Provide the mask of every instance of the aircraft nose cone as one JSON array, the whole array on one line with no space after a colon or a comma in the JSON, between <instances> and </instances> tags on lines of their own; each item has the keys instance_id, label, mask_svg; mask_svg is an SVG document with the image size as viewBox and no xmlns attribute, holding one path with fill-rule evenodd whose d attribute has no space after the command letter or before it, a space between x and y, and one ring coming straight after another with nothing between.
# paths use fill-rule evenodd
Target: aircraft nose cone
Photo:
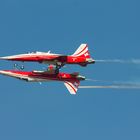
<instances>
[{"instance_id":1,"label":"aircraft nose cone","mask_svg":"<svg viewBox=\"0 0 140 140\"><path fill-rule=\"evenodd\" d=\"M7 72L3 70L0 70L0 74L5 74L3 75L7 74Z\"/></svg>"},{"instance_id":2,"label":"aircraft nose cone","mask_svg":"<svg viewBox=\"0 0 140 140\"><path fill-rule=\"evenodd\" d=\"M1 60L6 60L11 59L11 58L7 56L8 57L0 57Z\"/></svg>"},{"instance_id":3,"label":"aircraft nose cone","mask_svg":"<svg viewBox=\"0 0 140 140\"><path fill-rule=\"evenodd\" d=\"M5 75L10 75L8 76L12 75L12 72L9 70L0 70L0 74Z\"/></svg>"},{"instance_id":4,"label":"aircraft nose cone","mask_svg":"<svg viewBox=\"0 0 140 140\"><path fill-rule=\"evenodd\" d=\"M5 57L0 57L0 60L3 60L4 58Z\"/></svg>"},{"instance_id":5,"label":"aircraft nose cone","mask_svg":"<svg viewBox=\"0 0 140 140\"><path fill-rule=\"evenodd\" d=\"M4 73L4 71L2 70L0 70L0 73Z\"/></svg>"}]
</instances>

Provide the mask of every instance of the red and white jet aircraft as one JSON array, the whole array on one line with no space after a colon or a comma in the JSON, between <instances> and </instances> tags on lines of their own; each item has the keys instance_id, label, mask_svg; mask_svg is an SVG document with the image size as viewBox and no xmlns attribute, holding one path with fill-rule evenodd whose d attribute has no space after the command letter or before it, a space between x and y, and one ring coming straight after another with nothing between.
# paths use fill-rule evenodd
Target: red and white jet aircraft
<instances>
[{"instance_id":1,"label":"red and white jet aircraft","mask_svg":"<svg viewBox=\"0 0 140 140\"><path fill-rule=\"evenodd\" d=\"M60 81L64 82L64 83L68 90L71 94L76 94L76 93L78 89L79 84L80 86L80 81L85 80L85 77L78 74L80 73L71 73L73 74L65 73L60 73L55 71L51 65L48 69L48 71L30 71L30 72L14 70L0 70L0 74L12 77L17 78L21 80L24 80L28 82L41 82L45 81L43 82L52 81Z\"/></svg>"},{"instance_id":2,"label":"red and white jet aircraft","mask_svg":"<svg viewBox=\"0 0 140 140\"><path fill-rule=\"evenodd\" d=\"M60 67L65 65L66 64L78 64L82 66L87 66L87 64L95 63L95 60L90 57L90 53L89 53L87 44L81 44L79 48L75 51L75 53L71 55L67 55L55 54L50 53L50 51L46 53L47 52L34 52L26 54L13 55L13 56L0 57L0 59L7 60L16 61L20 61L25 62L23 61L33 62L37 62L41 63L52 64L60 66Z\"/></svg>"}]
</instances>

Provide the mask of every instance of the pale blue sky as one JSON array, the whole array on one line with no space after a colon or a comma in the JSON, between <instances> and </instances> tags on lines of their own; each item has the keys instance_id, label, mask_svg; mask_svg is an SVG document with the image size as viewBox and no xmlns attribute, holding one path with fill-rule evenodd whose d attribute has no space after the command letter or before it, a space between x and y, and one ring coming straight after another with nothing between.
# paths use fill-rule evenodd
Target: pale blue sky
<instances>
[{"instance_id":1,"label":"pale blue sky","mask_svg":"<svg viewBox=\"0 0 140 140\"><path fill-rule=\"evenodd\" d=\"M46 51L50 50L55 53L72 54L81 43L88 43L91 54L95 59L113 59L117 58L124 59L140 58L140 7L140 2L137 0L61 0L26 0L22 1L16 0L6 0L0 2L0 56L10 55L32 51ZM62 83L44 83L42 86L37 83L28 83L7 77L0 76L0 83L1 87L0 98L0 139L5 140L28 140L32 139L37 140L39 139L44 140L57 140L55 139L66 140L76 139L83 140L87 139L90 140L96 139L97 140L125 140L140 139L140 90L133 90L95 89L79 89L78 93L75 97L70 95ZM97 64L91 65L86 68L82 68L78 66L68 66L61 70L71 72L77 71L89 78L94 79L126 81L140 81L140 66L136 65L120 64ZM46 65L42 65L35 63L25 63L26 70L41 69ZM13 63L4 61L0 63L0 69L13 69ZM82 85L92 85L97 84L92 82L82 82Z\"/></svg>"}]
</instances>

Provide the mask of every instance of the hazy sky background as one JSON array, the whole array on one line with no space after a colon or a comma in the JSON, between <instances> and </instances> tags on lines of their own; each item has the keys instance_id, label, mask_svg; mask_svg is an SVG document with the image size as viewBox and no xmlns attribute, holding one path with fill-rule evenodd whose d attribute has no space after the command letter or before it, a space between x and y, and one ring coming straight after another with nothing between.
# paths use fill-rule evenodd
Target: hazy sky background
<instances>
[{"instance_id":1,"label":"hazy sky background","mask_svg":"<svg viewBox=\"0 0 140 140\"><path fill-rule=\"evenodd\" d=\"M0 2L0 56L10 55L35 51L51 51L55 53L72 54L78 47L82 43L88 43L91 54L95 59L116 59L116 58L128 60L133 58L140 59L140 4L139 0L53 0L5 0ZM0 132L0 139L5 140L28 140L32 139L37 140L54 140L58 139L63 140L94 140L125 140L140 140L140 90L120 89L121 90L109 89L79 89L77 96L71 96L62 83L44 83L42 86L37 83L28 83L7 77L0 76ZM100 80L119 81L123 81L140 82L140 65L109 63L111 64L96 63L95 65L91 65L86 68L82 68L79 66L68 66L60 71L72 72L77 71L88 78ZM26 70L38 69L41 70L46 66L35 63L25 63ZM14 63L4 61L0 63L0 69L12 69ZM99 83L89 82L84 81L80 85L94 85Z\"/></svg>"}]
</instances>

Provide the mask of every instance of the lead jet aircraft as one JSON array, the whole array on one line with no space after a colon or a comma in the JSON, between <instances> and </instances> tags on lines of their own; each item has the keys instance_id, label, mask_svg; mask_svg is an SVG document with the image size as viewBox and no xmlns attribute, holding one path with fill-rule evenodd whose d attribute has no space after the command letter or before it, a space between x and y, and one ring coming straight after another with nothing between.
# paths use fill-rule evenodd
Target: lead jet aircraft
<instances>
[{"instance_id":1,"label":"lead jet aircraft","mask_svg":"<svg viewBox=\"0 0 140 140\"><path fill-rule=\"evenodd\" d=\"M4 60L19 61L26 62L24 61L33 62L37 62L41 63L50 64L56 65L60 67L64 66L66 64L79 64L81 66L87 66L87 64L95 63L95 60L90 57L90 54L88 50L88 45L86 44L81 44L79 48L76 50L74 54L70 55L66 55L56 54L50 53L50 51L46 53L47 52L34 52L26 54L12 55L13 56L0 57L0 59Z\"/></svg>"},{"instance_id":2,"label":"lead jet aircraft","mask_svg":"<svg viewBox=\"0 0 140 140\"><path fill-rule=\"evenodd\" d=\"M56 81L60 81L64 82L64 84L67 88L71 95L72 94L76 94L76 93L78 89L79 84L80 86L80 81L86 80L85 79L85 77L80 75L77 72L75 73L70 74L68 73L59 72L58 69L55 68L51 65L49 66L47 71L30 71L30 72L15 70L0 70L0 74L16 78L22 80L24 80L28 82L39 82Z\"/></svg>"}]
</instances>

